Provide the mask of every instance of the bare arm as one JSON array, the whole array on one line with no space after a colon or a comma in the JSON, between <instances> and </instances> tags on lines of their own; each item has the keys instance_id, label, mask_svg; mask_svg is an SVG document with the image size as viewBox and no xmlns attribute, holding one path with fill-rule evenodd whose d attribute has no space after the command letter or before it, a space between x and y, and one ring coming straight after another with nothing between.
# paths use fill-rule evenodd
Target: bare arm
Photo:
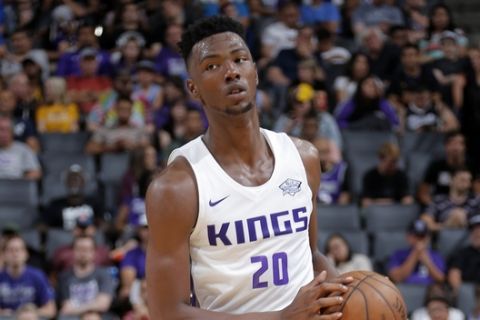
<instances>
[{"instance_id":1,"label":"bare arm","mask_svg":"<svg viewBox=\"0 0 480 320\"><path fill-rule=\"evenodd\" d=\"M125 298L129 296L132 286L137 276L136 269L130 266L127 266L122 268L120 273L121 285L120 293L119 293L121 297Z\"/></svg>"},{"instance_id":2,"label":"bare arm","mask_svg":"<svg viewBox=\"0 0 480 320\"><path fill-rule=\"evenodd\" d=\"M311 143L298 139L292 138L297 147L301 156L306 170L310 188L312 191L312 202L313 206L309 230L310 245L312 253L314 271L317 274L324 270L327 270L327 278L331 279L337 277L338 273L335 268L319 250L317 244L317 204L316 197L319 188L321 176L320 159L319 161L318 151Z\"/></svg>"},{"instance_id":3,"label":"bare arm","mask_svg":"<svg viewBox=\"0 0 480 320\"><path fill-rule=\"evenodd\" d=\"M54 317L56 314L56 306L54 301L53 300L46 303L46 304L40 307L37 311L38 315L42 317L47 318L49 319Z\"/></svg>"},{"instance_id":4,"label":"bare arm","mask_svg":"<svg viewBox=\"0 0 480 320\"><path fill-rule=\"evenodd\" d=\"M397 283L402 282L411 274L419 260L419 255L418 253L414 248L403 264L394 268L388 272L388 276L395 282Z\"/></svg>"},{"instance_id":5,"label":"bare arm","mask_svg":"<svg viewBox=\"0 0 480 320\"><path fill-rule=\"evenodd\" d=\"M236 315L219 312L213 312L189 306L190 292L190 278L189 237L196 220L198 210L196 186L192 170L184 159L176 159L151 185L147 193L146 202L147 213L150 231L150 238L148 243L146 273L149 311L152 319L164 320L177 319L198 319L219 320L223 319L246 320L254 319L259 320L295 319L300 320L314 319L331 320L340 318L341 314L320 315L319 311L322 306L331 305L337 305L342 302L337 297L323 298L334 291L343 291L347 290L339 283L325 282L325 273L321 274L310 283L301 289L291 305L283 310L270 312L240 314Z\"/></svg>"},{"instance_id":6,"label":"bare arm","mask_svg":"<svg viewBox=\"0 0 480 320\"><path fill-rule=\"evenodd\" d=\"M64 315L80 315L87 311L105 312L110 308L111 301L112 299L110 295L103 293L99 293L93 302L84 305L78 306L72 303L71 300L66 300L63 304L60 313Z\"/></svg>"},{"instance_id":7,"label":"bare arm","mask_svg":"<svg viewBox=\"0 0 480 320\"><path fill-rule=\"evenodd\" d=\"M453 268L449 270L448 275L448 281L449 283L456 292L457 292L460 287L462 283L462 274L460 269L456 268Z\"/></svg>"}]
</instances>

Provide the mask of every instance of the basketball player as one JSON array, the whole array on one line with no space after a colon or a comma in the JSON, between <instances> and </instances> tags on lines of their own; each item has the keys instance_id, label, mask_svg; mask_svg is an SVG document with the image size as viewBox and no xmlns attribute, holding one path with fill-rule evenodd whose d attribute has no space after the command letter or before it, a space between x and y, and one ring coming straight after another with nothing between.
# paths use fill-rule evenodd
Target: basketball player
<instances>
[{"instance_id":1,"label":"basketball player","mask_svg":"<svg viewBox=\"0 0 480 320\"><path fill-rule=\"evenodd\" d=\"M341 319L341 313L323 314L325 308L341 304L342 297L328 297L333 293L338 295L347 291L346 285L353 279L334 278L336 273L316 247L316 214L315 199L320 179L319 159L316 149L309 143L259 128L255 99L258 80L256 66L244 41L241 24L225 17L214 17L197 23L184 33L180 44L191 78L186 81L191 94L202 102L210 125L204 135L173 151L169 159L169 165L152 183L147 194L146 203L150 234L147 253L147 286L150 317L157 320L186 319L256 319L321 319L326 320ZM189 306L191 274L199 308Z\"/></svg>"}]
</instances>

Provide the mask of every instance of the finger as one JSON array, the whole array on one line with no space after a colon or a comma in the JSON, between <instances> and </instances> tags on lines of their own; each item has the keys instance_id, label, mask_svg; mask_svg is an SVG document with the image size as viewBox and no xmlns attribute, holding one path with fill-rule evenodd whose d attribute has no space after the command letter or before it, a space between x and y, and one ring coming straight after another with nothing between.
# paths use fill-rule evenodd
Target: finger
<instances>
[{"instance_id":1,"label":"finger","mask_svg":"<svg viewBox=\"0 0 480 320\"><path fill-rule=\"evenodd\" d=\"M313 279L310 283L313 286L315 286L319 285L325 281L327 276L327 272L325 271L323 271Z\"/></svg>"},{"instance_id":2,"label":"finger","mask_svg":"<svg viewBox=\"0 0 480 320\"><path fill-rule=\"evenodd\" d=\"M335 296L337 297L326 297L318 299L315 303L319 310L320 309L324 309L335 306L338 306L342 304L344 300L343 297L339 296Z\"/></svg>"},{"instance_id":3,"label":"finger","mask_svg":"<svg viewBox=\"0 0 480 320\"><path fill-rule=\"evenodd\" d=\"M318 297L324 297L334 292L338 292L342 294L348 291L348 287L340 283L336 283L324 282L318 288Z\"/></svg>"},{"instance_id":4,"label":"finger","mask_svg":"<svg viewBox=\"0 0 480 320\"><path fill-rule=\"evenodd\" d=\"M349 284L354 281L354 278L350 276L346 277L337 277L332 279L328 279L328 282L337 283L345 284Z\"/></svg>"}]
</instances>

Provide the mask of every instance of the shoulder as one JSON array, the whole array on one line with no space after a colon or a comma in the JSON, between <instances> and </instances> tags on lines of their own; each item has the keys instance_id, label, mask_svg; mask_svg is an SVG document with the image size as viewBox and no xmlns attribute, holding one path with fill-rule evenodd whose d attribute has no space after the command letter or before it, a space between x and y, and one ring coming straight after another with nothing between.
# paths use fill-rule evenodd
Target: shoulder
<instances>
[{"instance_id":1,"label":"shoulder","mask_svg":"<svg viewBox=\"0 0 480 320\"><path fill-rule=\"evenodd\" d=\"M29 266L27 266L27 267L25 270L25 276L34 280L37 281L46 279L46 277L45 273L41 270L37 268Z\"/></svg>"},{"instance_id":2,"label":"shoulder","mask_svg":"<svg viewBox=\"0 0 480 320\"><path fill-rule=\"evenodd\" d=\"M184 223L194 222L197 217L193 215L198 211L198 202L197 187L194 172L190 165L184 157L180 156L176 158L153 180L148 189L146 199L146 206L149 225L152 227L169 228L161 223L165 222L170 223L177 227L182 227Z\"/></svg>"},{"instance_id":3,"label":"shoulder","mask_svg":"<svg viewBox=\"0 0 480 320\"><path fill-rule=\"evenodd\" d=\"M319 156L317 148L310 142L305 140L294 137L290 137L297 149L304 163L306 162L308 163L313 162L318 163L319 159Z\"/></svg>"}]
</instances>

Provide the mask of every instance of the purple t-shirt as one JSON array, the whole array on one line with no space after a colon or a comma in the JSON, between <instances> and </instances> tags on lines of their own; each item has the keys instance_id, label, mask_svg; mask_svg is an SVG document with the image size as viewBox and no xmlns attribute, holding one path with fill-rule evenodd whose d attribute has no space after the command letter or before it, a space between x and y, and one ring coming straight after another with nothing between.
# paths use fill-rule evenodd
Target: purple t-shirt
<instances>
[{"instance_id":1,"label":"purple t-shirt","mask_svg":"<svg viewBox=\"0 0 480 320\"><path fill-rule=\"evenodd\" d=\"M428 270L423 264L418 263L415 267L413 271L404 281L404 283L411 284L421 284L428 285L434 283L433 278L429 275ZM403 264L407 259L412 249L408 248L395 251L390 258L387 268L389 272L394 268L399 266ZM444 259L441 255L434 251L429 249L429 254L431 259L438 269L445 273L446 268Z\"/></svg>"},{"instance_id":2,"label":"purple t-shirt","mask_svg":"<svg viewBox=\"0 0 480 320\"><path fill-rule=\"evenodd\" d=\"M5 271L0 272L0 308L15 310L23 304L32 303L39 307L43 306L54 298L54 294L53 289L48 282L47 278L41 270L27 266L25 270L21 276L17 278L13 278Z\"/></svg>"},{"instance_id":3,"label":"purple t-shirt","mask_svg":"<svg viewBox=\"0 0 480 320\"><path fill-rule=\"evenodd\" d=\"M141 247L137 247L127 252L126 256L124 258L121 263L121 269L125 268L126 267L131 267L135 269L136 271L136 275L137 279L144 279L145 277L145 269L146 253Z\"/></svg>"}]
</instances>

